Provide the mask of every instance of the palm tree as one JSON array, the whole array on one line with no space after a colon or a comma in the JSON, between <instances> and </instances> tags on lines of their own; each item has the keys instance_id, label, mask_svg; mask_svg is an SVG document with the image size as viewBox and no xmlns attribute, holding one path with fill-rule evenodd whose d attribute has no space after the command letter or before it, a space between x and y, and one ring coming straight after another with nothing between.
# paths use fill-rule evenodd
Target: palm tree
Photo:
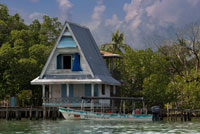
<instances>
[{"instance_id":1,"label":"palm tree","mask_svg":"<svg viewBox=\"0 0 200 134\"><path fill-rule=\"evenodd\" d=\"M103 44L100 46L100 50L106 51L109 52L118 54L123 55L124 51L125 51L125 47L127 46L125 43L125 38L124 33L120 33L120 29L117 29L115 33L112 33L112 41L111 43L107 43Z\"/></svg>"}]
</instances>

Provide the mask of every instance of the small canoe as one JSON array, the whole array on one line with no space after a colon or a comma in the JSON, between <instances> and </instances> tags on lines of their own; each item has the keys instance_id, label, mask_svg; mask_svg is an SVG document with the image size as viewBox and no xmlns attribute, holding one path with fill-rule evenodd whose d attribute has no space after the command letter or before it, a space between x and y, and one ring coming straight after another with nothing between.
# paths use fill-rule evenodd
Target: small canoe
<instances>
[{"instance_id":1,"label":"small canoe","mask_svg":"<svg viewBox=\"0 0 200 134\"><path fill-rule=\"evenodd\" d=\"M59 108L60 113L61 112L65 119L69 120L70 119L81 119L90 120L88 119L93 120L125 120L142 121L152 121L152 115L142 114L125 114L109 113L105 113L93 112L78 110L71 109L69 108Z\"/></svg>"}]
</instances>

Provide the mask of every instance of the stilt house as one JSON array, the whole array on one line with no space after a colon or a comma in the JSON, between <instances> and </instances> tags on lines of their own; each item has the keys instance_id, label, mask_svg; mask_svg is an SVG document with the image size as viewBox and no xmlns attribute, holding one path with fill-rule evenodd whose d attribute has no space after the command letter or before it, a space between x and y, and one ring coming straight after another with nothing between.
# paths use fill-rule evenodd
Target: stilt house
<instances>
[{"instance_id":1,"label":"stilt house","mask_svg":"<svg viewBox=\"0 0 200 134\"><path fill-rule=\"evenodd\" d=\"M66 22L60 35L40 75L40 76L31 81L32 85L42 85L43 101L43 105L48 106L54 106L77 107L81 107L81 96L87 96L110 97L110 90L111 88L115 90L115 86L120 85L120 82L113 78L110 74L100 52L94 39L89 29L74 23ZM95 103L99 104L110 105L110 100L100 100Z\"/></svg>"}]
</instances>

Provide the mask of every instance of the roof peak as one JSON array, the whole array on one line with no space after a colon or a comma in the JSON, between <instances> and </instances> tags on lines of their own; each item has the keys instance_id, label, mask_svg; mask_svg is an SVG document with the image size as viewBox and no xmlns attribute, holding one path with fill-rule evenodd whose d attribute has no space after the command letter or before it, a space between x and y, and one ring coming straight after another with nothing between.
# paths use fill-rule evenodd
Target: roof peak
<instances>
[{"instance_id":1,"label":"roof peak","mask_svg":"<svg viewBox=\"0 0 200 134\"><path fill-rule=\"evenodd\" d=\"M75 25L89 30L89 28L87 27L74 22L69 21L65 21L65 25L66 23Z\"/></svg>"}]
</instances>

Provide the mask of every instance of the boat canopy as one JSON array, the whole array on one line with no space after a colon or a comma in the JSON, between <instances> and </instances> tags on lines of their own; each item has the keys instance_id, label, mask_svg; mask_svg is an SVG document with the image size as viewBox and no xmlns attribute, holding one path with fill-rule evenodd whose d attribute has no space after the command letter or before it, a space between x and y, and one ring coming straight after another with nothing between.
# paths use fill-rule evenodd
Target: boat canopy
<instances>
[{"instance_id":1,"label":"boat canopy","mask_svg":"<svg viewBox=\"0 0 200 134\"><path fill-rule=\"evenodd\" d=\"M91 97L85 96L80 98L85 99L91 99L91 100L95 99L99 99L112 100L126 100L139 101L143 101L144 100L143 97Z\"/></svg>"}]
</instances>

